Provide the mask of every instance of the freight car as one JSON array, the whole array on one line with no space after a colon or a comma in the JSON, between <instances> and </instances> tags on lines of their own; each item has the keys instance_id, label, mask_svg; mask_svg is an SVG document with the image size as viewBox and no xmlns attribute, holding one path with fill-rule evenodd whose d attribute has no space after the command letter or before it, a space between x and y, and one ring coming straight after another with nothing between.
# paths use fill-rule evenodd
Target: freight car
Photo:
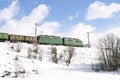
<instances>
[{"instance_id":1,"label":"freight car","mask_svg":"<svg viewBox=\"0 0 120 80\"><path fill-rule=\"evenodd\" d=\"M12 42L20 42L24 41L24 36L20 35L10 34L9 36L9 40Z\"/></svg>"},{"instance_id":2,"label":"freight car","mask_svg":"<svg viewBox=\"0 0 120 80\"><path fill-rule=\"evenodd\" d=\"M12 42L26 42L31 43L35 42L36 38L32 36L26 36L20 35L10 34L9 36L9 40Z\"/></svg>"},{"instance_id":3,"label":"freight car","mask_svg":"<svg viewBox=\"0 0 120 80\"><path fill-rule=\"evenodd\" d=\"M8 37L8 33L0 33L0 41L4 41L10 39Z\"/></svg>"},{"instance_id":4,"label":"freight car","mask_svg":"<svg viewBox=\"0 0 120 80\"><path fill-rule=\"evenodd\" d=\"M36 41L36 38L32 36L24 36L24 42L33 43Z\"/></svg>"},{"instance_id":5,"label":"freight car","mask_svg":"<svg viewBox=\"0 0 120 80\"><path fill-rule=\"evenodd\" d=\"M45 35L41 35L37 37L39 44L44 44L57 45L63 45L63 42L61 37L55 36Z\"/></svg>"}]
</instances>

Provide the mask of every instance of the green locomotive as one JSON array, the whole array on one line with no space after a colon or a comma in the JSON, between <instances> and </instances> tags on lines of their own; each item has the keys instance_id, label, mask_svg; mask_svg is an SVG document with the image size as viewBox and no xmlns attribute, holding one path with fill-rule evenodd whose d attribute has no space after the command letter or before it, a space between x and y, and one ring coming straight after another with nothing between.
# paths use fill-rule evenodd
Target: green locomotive
<instances>
[{"instance_id":1,"label":"green locomotive","mask_svg":"<svg viewBox=\"0 0 120 80\"><path fill-rule=\"evenodd\" d=\"M57 45L71 46L82 47L83 45L83 44L81 40L74 38L65 38L67 37L62 38L57 36L43 35L41 35L37 37L39 45L40 44L44 44Z\"/></svg>"},{"instance_id":2,"label":"green locomotive","mask_svg":"<svg viewBox=\"0 0 120 80\"><path fill-rule=\"evenodd\" d=\"M55 36L44 35L40 35L39 37L38 35L38 41L40 44L44 44L57 45L63 45L63 42L61 37Z\"/></svg>"}]
</instances>

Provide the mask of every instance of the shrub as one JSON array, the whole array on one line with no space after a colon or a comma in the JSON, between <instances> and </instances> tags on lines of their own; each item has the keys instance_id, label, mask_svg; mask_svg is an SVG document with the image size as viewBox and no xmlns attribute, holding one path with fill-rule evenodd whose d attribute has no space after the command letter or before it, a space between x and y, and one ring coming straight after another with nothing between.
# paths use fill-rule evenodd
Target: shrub
<instances>
[{"instance_id":1,"label":"shrub","mask_svg":"<svg viewBox=\"0 0 120 80\"><path fill-rule=\"evenodd\" d=\"M30 59L32 57L31 54L32 51L30 47L28 50L28 58Z\"/></svg>"},{"instance_id":2,"label":"shrub","mask_svg":"<svg viewBox=\"0 0 120 80\"><path fill-rule=\"evenodd\" d=\"M43 52L42 48L39 48L38 52L39 56L38 58L41 62L42 60Z\"/></svg>"},{"instance_id":3,"label":"shrub","mask_svg":"<svg viewBox=\"0 0 120 80\"><path fill-rule=\"evenodd\" d=\"M32 50L30 47L28 50L28 58L31 58L36 59L37 57L38 51L38 47L36 43L34 44L33 45Z\"/></svg>"},{"instance_id":4,"label":"shrub","mask_svg":"<svg viewBox=\"0 0 120 80\"><path fill-rule=\"evenodd\" d=\"M38 46L35 42L33 45L33 52L38 53Z\"/></svg>"},{"instance_id":5,"label":"shrub","mask_svg":"<svg viewBox=\"0 0 120 80\"><path fill-rule=\"evenodd\" d=\"M57 63L57 48L55 47L51 47L52 59L54 63Z\"/></svg>"},{"instance_id":6,"label":"shrub","mask_svg":"<svg viewBox=\"0 0 120 80\"><path fill-rule=\"evenodd\" d=\"M25 71L25 70L22 65L22 63L16 54L15 61L15 76L13 77L24 77Z\"/></svg>"},{"instance_id":7,"label":"shrub","mask_svg":"<svg viewBox=\"0 0 120 80\"><path fill-rule=\"evenodd\" d=\"M18 42L16 46L16 51L19 52L22 50L22 47L20 43Z\"/></svg>"},{"instance_id":8,"label":"shrub","mask_svg":"<svg viewBox=\"0 0 120 80\"><path fill-rule=\"evenodd\" d=\"M10 46L12 50L13 48L14 50L14 45L13 44Z\"/></svg>"},{"instance_id":9,"label":"shrub","mask_svg":"<svg viewBox=\"0 0 120 80\"><path fill-rule=\"evenodd\" d=\"M6 70L5 70L3 75L0 77L10 76L11 74L11 72Z\"/></svg>"},{"instance_id":10,"label":"shrub","mask_svg":"<svg viewBox=\"0 0 120 80\"><path fill-rule=\"evenodd\" d=\"M70 47L72 46L68 47L66 48L68 49L64 50L65 54L65 61L67 66L69 66L69 65L71 62L71 60L75 51L74 47Z\"/></svg>"}]
</instances>

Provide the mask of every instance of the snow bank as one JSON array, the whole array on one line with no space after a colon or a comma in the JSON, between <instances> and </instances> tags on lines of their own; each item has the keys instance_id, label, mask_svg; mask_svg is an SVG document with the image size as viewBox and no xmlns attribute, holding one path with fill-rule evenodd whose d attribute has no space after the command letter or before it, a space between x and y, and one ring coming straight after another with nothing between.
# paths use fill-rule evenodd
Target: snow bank
<instances>
[{"instance_id":1,"label":"snow bank","mask_svg":"<svg viewBox=\"0 0 120 80\"><path fill-rule=\"evenodd\" d=\"M69 67L65 65L65 62L63 61L57 63L59 64L54 64L51 60L51 46L49 45L39 45L39 48L42 48L43 52L43 60L41 61L37 59L31 59L27 58L28 54L27 55L27 50L30 48L32 48L32 46L31 44L21 43L22 48L21 52L17 52L13 49L11 48L12 44L7 43L0 42L0 77L3 75L6 70L11 72L12 73L8 76L5 77L7 77L10 79L15 80L13 79L18 80L16 79L20 80L24 79L25 80L69 80L67 79L74 80L119 80L120 78L118 74L114 72L100 72L98 73L94 72L91 70L89 65L93 63L96 63L97 55L97 51L94 47L90 48L83 48L75 47L75 53L72 59L72 61ZM25 71L24 78L19 77L17 78L11 78L15 75L14 73L16 69L15 66L15 58L17 54L19 62L19 63L22 68L26 70ZM58 55L58 58L60 54L63 54L63 50L67 47L63 46L56 46ZM0 78L2 80L7 80L5 79L7 78ZM15 44L13 44L13 45L17 45Z\"/></svg>"}]
</instances>

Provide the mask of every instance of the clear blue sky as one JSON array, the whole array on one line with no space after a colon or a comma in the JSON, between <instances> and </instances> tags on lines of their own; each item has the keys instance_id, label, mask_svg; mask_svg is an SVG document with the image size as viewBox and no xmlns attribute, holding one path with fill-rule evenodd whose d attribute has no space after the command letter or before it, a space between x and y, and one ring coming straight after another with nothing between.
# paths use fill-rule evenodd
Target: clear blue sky
<instances>
[{"instance_id":1,"label":"clear blue sky","mask_svg":"<svg viewBox=\"0 0 120 80\"><path fill-rule=\"evenodd\" d=\"M115 16L110 18L104 19L87 20L86 18L87 10L88 7L95 2L97 1L95 0L19 0L20 9L18 14L16 14L18 15L14 17L17 19L21 19L24 16L29 14L32 10L34 8L41 4L45 4L45 5L49 6L50 10L48 16L42 21L58 21L61 25L61 31L67 31L67 29L68 29L72 26L76 25L76 24L81 22L86 24L90 24L91 25L96 26L97 30L96 31L100 32L104 31L109 28L114 26L118 27L120 24L120 11L117 11L119 12L115 14ZM0 0L0 10L1 10L6 7L7 7L11 4L13 0ZM103 2L104 4L108 6L109 5L113 3L115 3L120 4L120 0L98 0L99 2ZM2 21L1 24L2 26ZM71 19L70 17L71 15Z\"/></svg>"}]
</instances>

